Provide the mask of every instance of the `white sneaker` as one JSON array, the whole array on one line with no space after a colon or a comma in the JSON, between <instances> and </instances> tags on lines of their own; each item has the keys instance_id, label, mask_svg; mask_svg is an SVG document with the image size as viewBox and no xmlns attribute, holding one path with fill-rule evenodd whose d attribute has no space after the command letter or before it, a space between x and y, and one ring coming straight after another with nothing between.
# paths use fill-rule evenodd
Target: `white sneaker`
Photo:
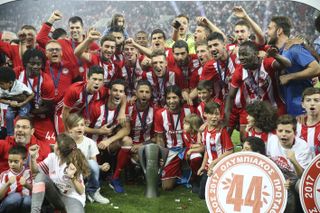
<instances>
[{"instance_id":1,"label":"white sneaker","mask_svg":"<svg viewBox=\"0 0 320 213\"><path fill-rule=\"evenodd\" d=\"M102 204L106 204L110 203L109 199L104 197L100 194L100 189L98 189L92 196L88 196L90 197L95 201Z\"/></svg>"},{"instance_id":2,"label":"white sneaker","mask_svg":"<svg viewBox=\"0 0 320 213\"><path fill-rule=\"evenodd\" d=\"M88 194L87 193L86 197L89 202L92 203L94 202L94 199Z\"/></svg>"}]
</instances>

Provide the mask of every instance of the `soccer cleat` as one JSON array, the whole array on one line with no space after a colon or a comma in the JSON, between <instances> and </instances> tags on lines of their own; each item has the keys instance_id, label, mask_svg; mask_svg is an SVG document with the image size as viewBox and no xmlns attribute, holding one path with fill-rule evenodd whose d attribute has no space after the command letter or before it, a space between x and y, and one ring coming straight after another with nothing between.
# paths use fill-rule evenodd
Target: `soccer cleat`
<instances>
[{"instance_id":1,"label":"soccer cleat","mask_svg":"<svg viewBox=\"0 0 320 213\"><path fill-rule=\"evenodd\" d=\"M112 179L110 184L108 185L117 193L124 193L124 190L121 183L120 179Z\"/></svg>"}]
</instances>

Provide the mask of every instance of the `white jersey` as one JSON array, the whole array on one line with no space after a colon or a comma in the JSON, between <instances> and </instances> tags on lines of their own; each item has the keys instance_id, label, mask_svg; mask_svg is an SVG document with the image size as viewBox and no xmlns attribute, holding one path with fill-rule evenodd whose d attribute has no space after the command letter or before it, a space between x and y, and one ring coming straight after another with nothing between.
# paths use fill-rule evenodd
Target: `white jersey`
<instances>
[{"instance_id":1,"label":"white jersey","mask_svg":"<svg viewBox=\"0 0 320 213\"><path fill-rule=\"evenodd\" d=\"M21 82L17 80L16 79L13 83L12 88L9 90L4 90L0 88L0 98L5 98L3 99L14 97L12 96L20 95L24 93L28 93L26 94L31 95L33 93L31 89L26 86L26 85Z\"/></svg>"},{"instance_id":2,"label":"white jersey","mask_svg":"<svg viewBox=\"0 0 320 213\"><path fill-rule=\"evenodd\" d=\"M82 152L86 158L87 160L92 157L96 157L99 153L96 142L89 138L85 136L83 136L83 141L81 143L77 144L77 148L79 148Z\"/></svg>"},{"instance_id":3,"label":"white jersey","mask_svg":"<svg viewBox=\"0 0 320 213\"><path fill-rule=\"evenodd\" d=\"M48 175L55 184L61 193L65 196L73 198L78 200L83 204L81 205L85 206L85 192L81 195L77 193L74 187L74 185L69 177L67 176L66 171L67 164L65 163L61 165L59 165L60 161L58 157L55 153L50 153L46 159L38 164L38 166L44 173ZM80 177L79 182L85 187L82 175L80 175Z\"/></svg>"},{"instance_id":4,"label":"white jersey","mask_svg":"<svg viewBox=\"0 0 320 213\"><path fill-rule=\"evenodd\" d=\"M266 148L267 155L278 164L279 163L283 164L280 166L285 166L285 164L289 166L290 166L291 170L295 171L293 164L290 161L287 157L286 154L287 149L283 148L280 143L278 138L275 134L268 142ZM311 150L307 143L303 140L295 136L295 140L293 145L291 149L290 150L294 151L296 159L302 168L303 166L304 170L310 163L313 158L314 155L313 155Z\"/></svg>"}]
</instances>

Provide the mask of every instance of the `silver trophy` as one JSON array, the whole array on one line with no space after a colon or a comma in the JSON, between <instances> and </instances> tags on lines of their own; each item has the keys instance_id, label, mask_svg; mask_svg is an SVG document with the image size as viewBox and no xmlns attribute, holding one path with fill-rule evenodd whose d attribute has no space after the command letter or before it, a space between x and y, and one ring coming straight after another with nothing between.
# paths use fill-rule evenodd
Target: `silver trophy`
<instances>
[{"instance_id":1,"label":"silver trophy","mask_svg":"<svg viewBox=\"0 0 320 213\"><path fill-rule=\"evenodd\" d=\"M140 146L138 153L141 166L146 178L146 187L145 196L148 198L154 198L159 196L158 187L159 180L160 176L168 155L168 149L161 147L156 144L152 143L150 143L141 147ZM159 160L161 159L163 160L163 164L161 167Z\"/></svg>"}]
</instances>

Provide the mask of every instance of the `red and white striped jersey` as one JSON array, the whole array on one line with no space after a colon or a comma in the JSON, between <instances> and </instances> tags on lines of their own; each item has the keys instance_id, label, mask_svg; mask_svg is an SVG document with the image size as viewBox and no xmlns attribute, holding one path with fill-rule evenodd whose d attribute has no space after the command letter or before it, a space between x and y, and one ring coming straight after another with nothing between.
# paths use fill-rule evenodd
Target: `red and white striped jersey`
<instances>
[{"instance_id":1,"label":"red and white striped jersey","mask_svg":"<svg viewBox=\"0 0 320 213\"><path fill-rule=\"evenodd\" d=\"M241 106L245 106L254 102L258 100L269 101L271 105L276 107L277 105L275 98L273 89L272 80L268 72L267 68L271 67L270 60L264 60L259 69L254 72L249 71L245 69L240 65L238 65L232 77L231 84L232 88L239 88L243 87L242 89Z\"/></svg>"},{"instance_id":2,"label":"red and white striped jersey","mask_svg":"<svg viewBox=\"0 0 320 213\"><path fill-rule=\"evenodd\" d=\"M115 78L119 77L121 71L119 65L117 64L113 61L107 60L109 61L103 61L101 58L101 57L100 53L93 53L95 54L91 54L90 62L88 64L89 67L93 65L96 65L102 67L104 70L104 81L105 85L108 85L111 81L117 79Z\"/></svg>"},{"instance_id":3,"label":"red and white striped jersey","mask_svg":"<svg viewBox=\"0 0 320 213\"><path fill-rule=\"evenodd\" d=\"M90 123L89 127L92 128L99 128L106 124L111 126L113 125L117 125L118 123L117 119L120 109L120 105L113 109L106 108L106 104L103 102L97 102L90 104ZM98 143L106 136L102 135L99 135L93 134L95 135L88 135L86 136L92 139Z\"/></svg>"},{"instance_id":4,"label":"red and white striped jersey","mask_svg":"<svg viewBox=\"0 0 320 213\"><path fill-rule=\"evenodd\" d=\"M188 148L190 148L192 144L196 144L197 142L197 133L192 135L184 130L183 129L183 134L184 146Z\"/></svg>"},{"instance_id":5,"label":"red and white striped jersey","mask_svg":"<svg viewBox=\"0 0 320 213\"><path fill-rule=\"evenodd\" d=\"M180 85L179 79L180 79L176 73L168 70L163 78L159 78L153 73L155 72L147 72L145 75L145 79L147 79L150 83L152 85L153 91L152 89L153 100L153 104L158 106L163 107L165 104L165 88L169 86L176 85Z\"/></svg>"},{"instance_id":6,"label":"red and white striped jersey","mask_svg":"<svg viewBox=\"0 0 320 213\"><path fill-rule=\"evenodd\" d=\"M320 152L320 120L317 124L310 126L306 125L306 123L299 123L298 121L297 125L296 136L301 138L307 142L310 148L315 155L318 155ZM305 119L306 121L306 118Z\"/></svg>"},{"instance_id":7,"label":"red and white striped jersey","mask_svg":"<svg viewBox=\"0 0 320 213\"><path fill-rule=\"evenodd\" d=\"M203 102L200 102L196 109L196 114L200 116L204 122L206 121L206 117L204 115L204 111L205 105L206 103L202 101ZM220 99L214 98L213 97L212 101L220 105L220 112L222 118L224 114L224 103L219 100Z\"/></svg>"},{"instance_id":8,"label":"red and white striped jersey","mask_svg":"<svg viewBox=\"0 0 320 213\"><path fill-rule=\"evenodd\" d=\"M142 69L140 64L140 60L137 59L134 67L130 67L125 65L121 68L121 76L128 84L126 91L127 98L128 97L132 97L135 93L135 89L137 85L137 82L142 79L144 75L144 71Z\"/></svg>"},{"instance_id":9,"label":"red and white striped jersey","mask_svg":"<svg viewBox=\"0 0 320 213\"><path fill-rule=\"evenodd\" d=\"M275 132L268 132L270 133L264 132L257 132L254 127L251 127L246 133L246 137L251 136L255 137L260 138L266 143L271 139L273 138L271 137L275 135Z\"/></svg>"},{"instance_id":10,"label":"red and white striped jersey","mask_svg":"<svg viewBox=\"0 0 320 213\"><path fill-rule=\"evenodd\" d=\"M209 132L208 127L206 127L204 131L203 131L201 135L202 137L202 143L204 144L206 151L208 155L208 160L207 165L209 165L213 160L217 159L220 155L229 150L233 149L233 144L229 135L226 128L218 129L214 129L210 131Z\"/></svg>"},{"instance_id":11,"label":"red and white striped jersey","mask_svg":"<svg viewBox=\"0 0 320 213\"><path fill-rule=\"evenodd\" d=\"M180 88L184 90L185 89L192 89L196 88L203 70L201 66L201 64L196 54L190 54L188 57L188 63L186 67L179 67L179 66L175 61L173 56L168 62L168 70L172 71L176 73L180 76L181 76Z\"/></svg>"},{"instance_id":12,"label":"red and white striped jersey","mask_svg":"<svg viewBox=\"0 0 320 213\"><path fill-rule=\"evenodd\" d=\"M114 64L115 64L119 67L122 67L124 65L125 61L124 55L123 55L122 51L116 51L114 55L113 56L112 60Z\"/></svg>"},{"instance_id":13,"label":"red and white striped jersey","mask_svg":"<svg viewBox=\"0 0 320 213\"><path fill-rule=\"evenodd\" d=\"M165 138L167 148L183 147L184 143L183 142L183 135L182 137L183 129L183 121L185 116L189 115L192 111L189 107L183 107L180 112L181 113L171 113L168 109L164 108L160 109L156 112L154 122L155 128L155 132L158 133L164 133L166 138L166 140Z\"/></svg>"},{"instance_id":14,"label":"red and white striped jersey","mask_svg":"<svg viewBox=\"0 0 320 213\"><path fill-rule=\"evenodd\" d=\"M128 115L130 119L131 132L130 135L133 141L133 143L137 144L138 143L142 143L151 139L153 135L153 125L155 110L156 112L155 107L152 106L154 105L149 105L149 107L144 111L139 111L136 106L136 104L135 104L128 107Z\"/></svg>"},{"instance_id":15,"label":"red and white striped jersey","mask_svg":"<svg viewBox=\"0 0 320 213\"><path fill-rule=\"evenodd\" d=\"M77 82L71 85L68 90L65 94L63 100L63 105L73 110L70 112L75 112L84 113L87 120L89 118L91 102L98 101L106 97L107 93L107 89L103 87L101 87L99 91L94 93L95 94L89 94L86 89L87 82L82 81L81 82Z\"/></svg>"},{"instance_id":16,"label":"red and white striped jersey","mask_svg":"<svg viewBox=\"0 0 320 213\"><path fill-rule=\"evenodd\" d=\"M203 121L207 120L206 119L204 115L204 112L205 102L201 101L203 102L200 102L196 109L196 114L200 116Z\"/></svg>"},{"instance_id":17,"label":"red and white striped jersey","mask_svg":"<svg viewBox=\"0 0 320 213\"><path fill-rule=\"evenodd\" d=\"M11 184L6 192L6 197L8 194L15 193L20 193L20 194L29 196L31 195L31 191L20 184L20 181L21 177L24 177L27 183L31 185L32 185L32 175L30 169L26 169L24 166L20 173L16 173L10 169L5 171L0 174L0 188L6 183L8 182L10 177L14 176L16 177L16 181L12 184Z\"/></svg>"},{"instance_id":18,"label":"red and white striped jersey","mask_svg":"<svg viewBox=\"0 0 320 213\"><path fill-rule=\"evenodd\" d=\"M235 63L236 57L234 54L231 54L226 61L220 61L222 60L217 61L213 59L208 61L203 67L203 71L200 80L209 80L213 81L213 87L214 95L218 98L224 102L225 101L230 89L231 80L236 68L239 65ZM237 108L241 108L241 92L242 88L241 86L237 92L234 102Z\"/></svg>"}]
</instances>

